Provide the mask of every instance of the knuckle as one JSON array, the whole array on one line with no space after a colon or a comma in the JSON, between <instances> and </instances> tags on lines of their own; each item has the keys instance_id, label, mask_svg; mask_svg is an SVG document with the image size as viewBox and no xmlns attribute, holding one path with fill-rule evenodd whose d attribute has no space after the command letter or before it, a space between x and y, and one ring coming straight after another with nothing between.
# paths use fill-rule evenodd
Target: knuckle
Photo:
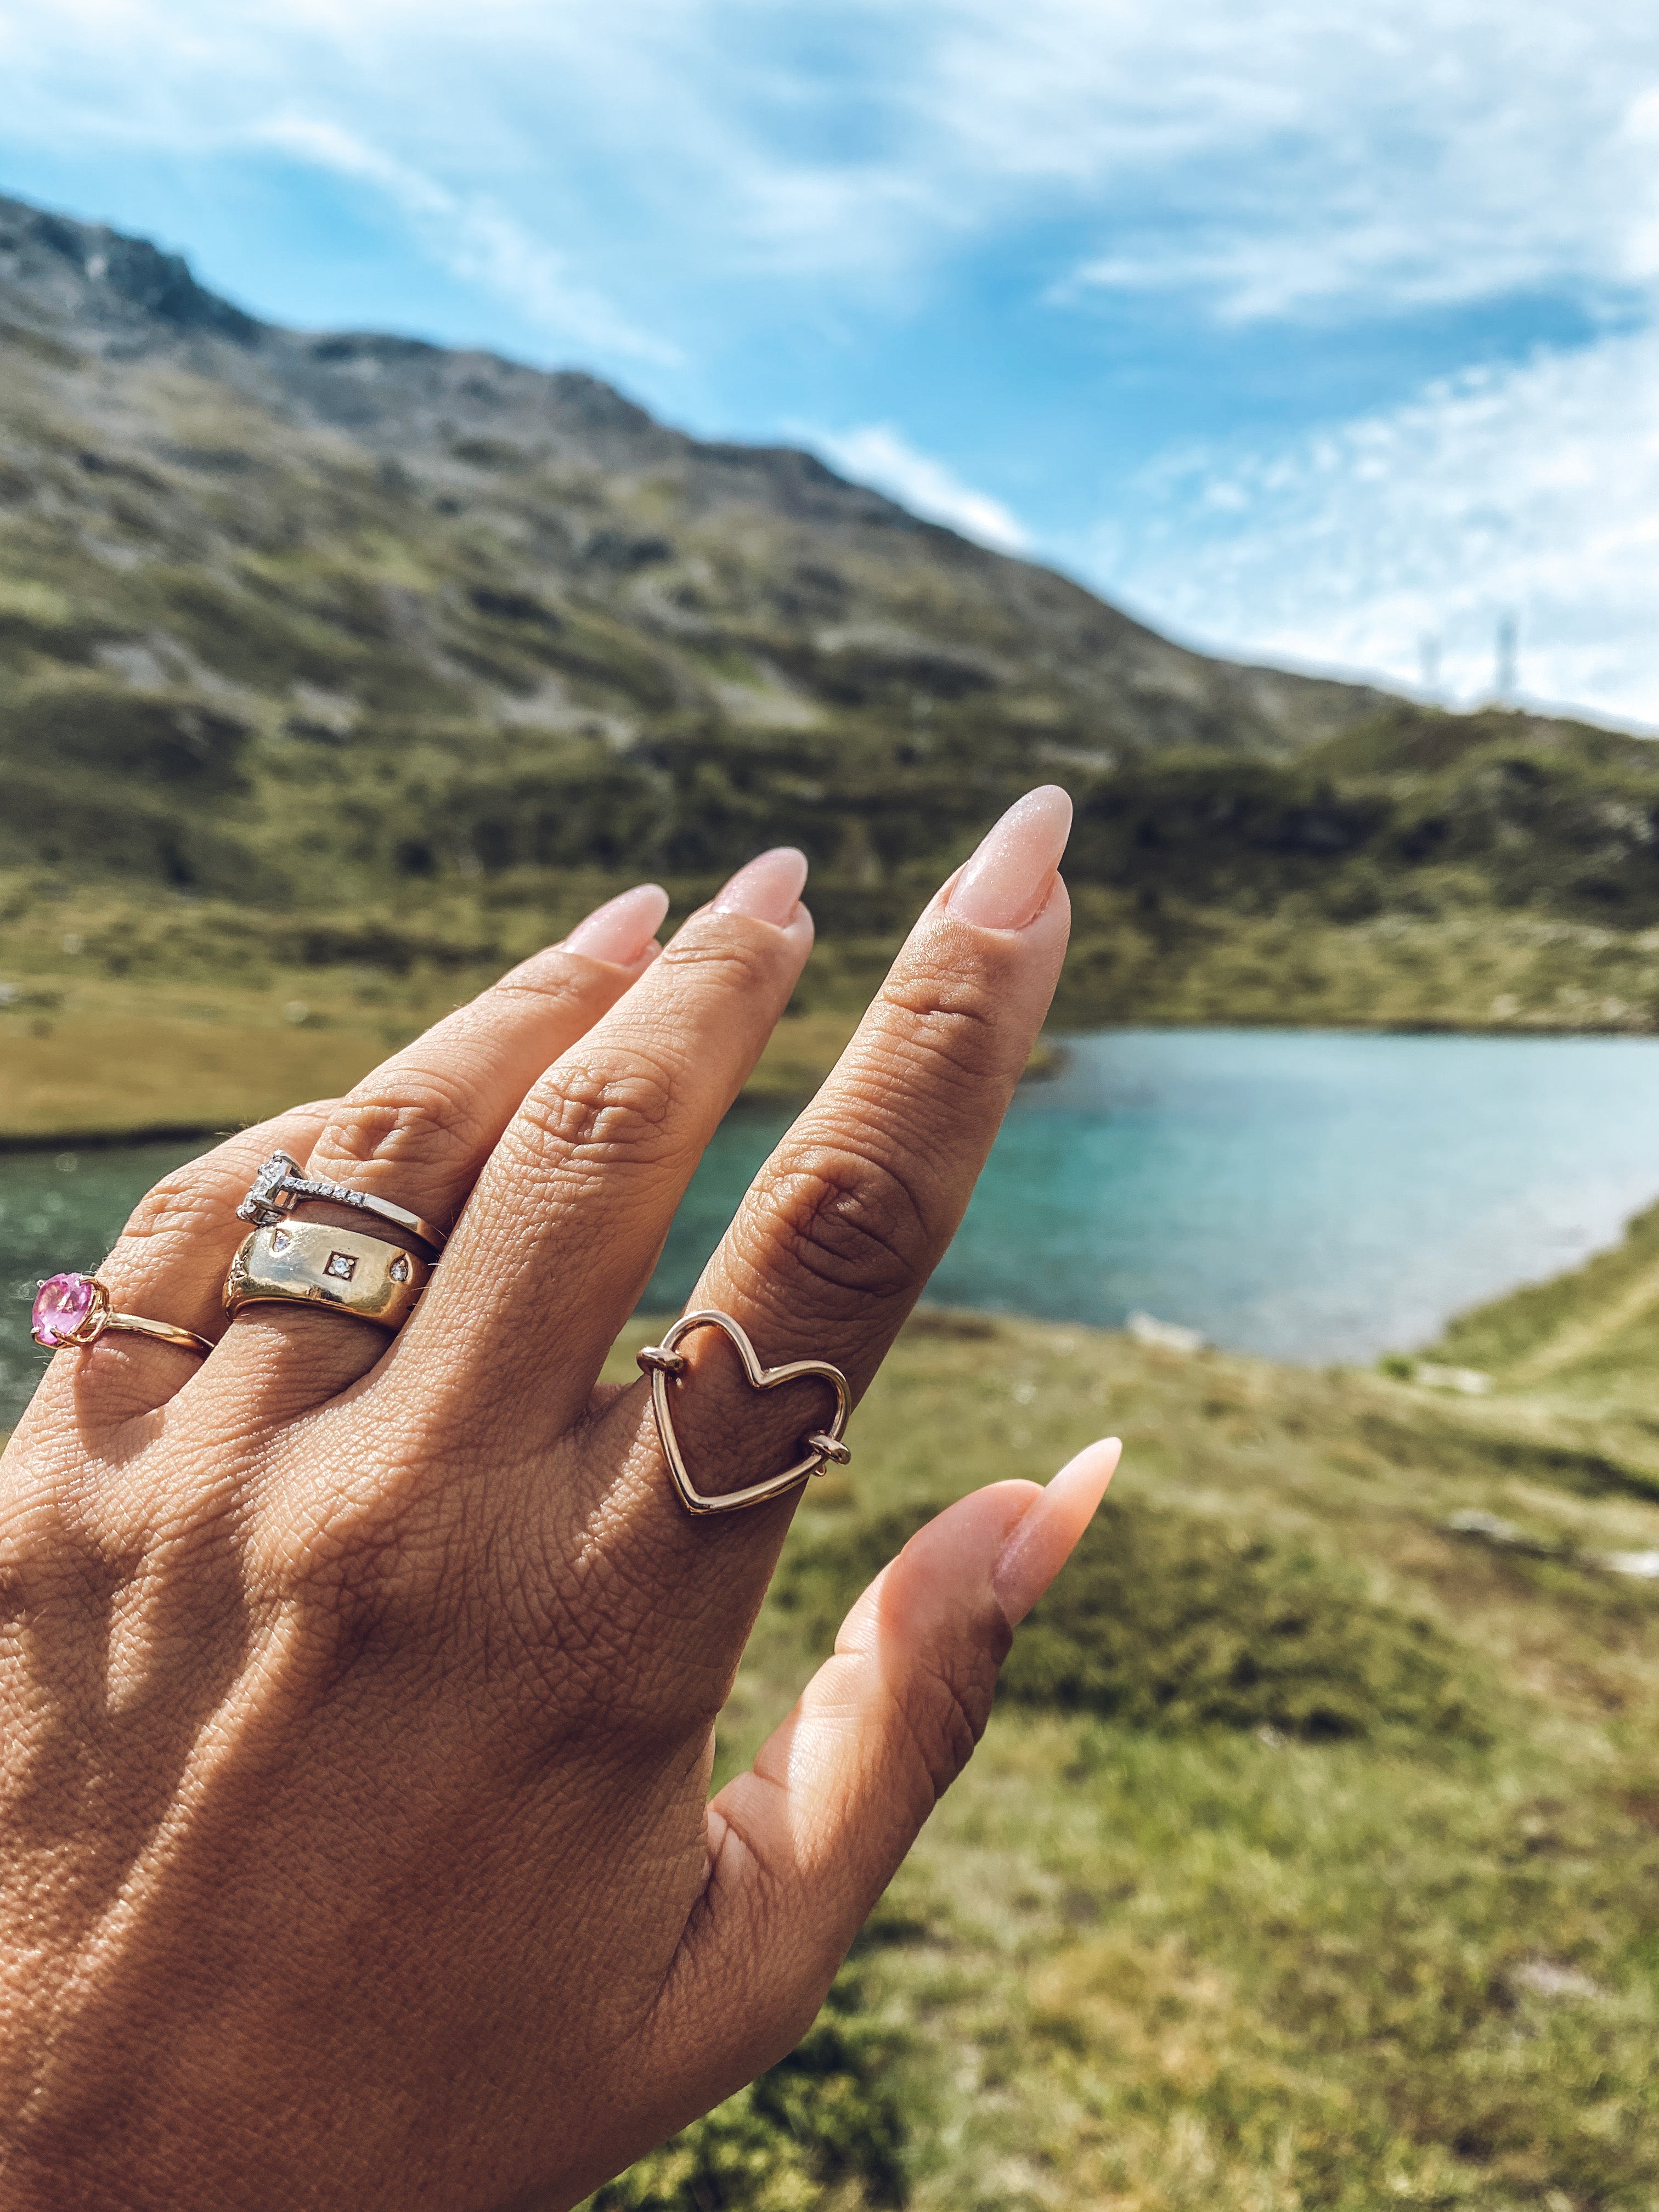
<instances>
[{"instance_id":1,"label":"knuckle","mask_svg":"<svg viewBox=\"0 0 1659 2212\"><path fill-rule=\"evenodd\" d=\"M659 964L666 975L683 975L697 989L742 994L763 988L770 991L781 971L782 952L774 930L763 938L738 917L721 915L708 927L697 926L679 933L665 948Z\"/></svg>"},{"instance_id":2,"label":"knuckle","mask_svg":"<svg viewBox=\"0 0 1659 2212\"><path fill-rule=\"evenodd\" d=\"M669 1066L641 1051L614 1053L602 1062L562 1062L538 1085L520 1110L520 1123L547 1160L557 1167L577 1159L597 1166L610 1163L649 1164L673 1150L677 1102L676 1083Z\"/></svg>"},{"instance_id":3,"label":"knuckle","mask_svg":"<svg viewBox=\"0 0 1659 2212\"><path fill-rule=\"evenodd\" d=\"M951 1078L966 1084L978 1084L1007 1057L1007 1046L994 1000L987 995L978 978L934 976L890 980L884 989L884 1000L903 1018L905 1054L923 1060L934 1078Z\"/></svg>"},{"instance_id":4,"label":"knuckle","mask_svg":"<svg viewBox=\"0 0 1659 2212\"><path fill-rule=\"evenodd\" d=\"M216 1233L222 1229L225 1189L223 1184L200 1173L199 1164L185 1166L162 1178L143 1196L126 1223L123 1236L136 1242L151 1244L173 1237L194 1238L210 1227Z\"/></svg>"},{"instance_id":5,"label":"knuckle","mask_svg":"<svg viewBox=\"0 0 1659 2212\"><path fill-rule=\"evenodd\" d=\"M675 1638L665 1637L662 1587L642 1562L594 1552L571 1574L569 1563L547 1559L520 1592L514 1614L522 1626L524 1649L546 1707L573 1724L592 1724L636 1747L657 1738L677 1741L712 1723L722 1701L725 1681L677 1655Z\"/></svg>"},{"instance_id":6,"label":"knuckle","mask_svg":"<svg viewBox=\"0 0 1659 2212\"><path fill-rule=\"evenodd\" d=\"M455 1596L457 1549L453 1534L441 1526L441 1516L388 1486L336 1498L284 1529L281 1538L257 1563L253 1576L266 1601L280 1609L313 1653L331 1653L349 1661L372 1649L427 1644L441 1639L446 1599Z\"/></svg>"},{"instance_id":7,"label":"knuckle","mask_svg":"<svg viewBox=\"0 0 1659 2212\"><path fill-rule=\"evenodd\" d=\"M344 1101L327 1122L312 1154L313 1164L393 1161L404 1167L449 1169L459 1157L470 1158L488 1134L477 1109L474 1089L457 1073L428 1067L397 1070L395 1092L375 1085Z\"/></svg>"},{"instance_id":8,"label":"knuckle","mask_svg":"<svg viewBox=\"0 0 1659 2212\"><path fill-rule=\"evenodd\" d=\"M910 1747L937 1802L965 1768L983 1732L994 1697L995 1673L986 1657L976 1654L970 1662L945 1658L920 1664L910 1674L899 1694L900 1717Z\"/></svg>"},{"instance_id":9,"label":"knuckle","mask_svg":"<svg viewBox=\"0 0 1659 2212\"><path fill-rule=\"evenodd\" d=\"M805 1274L830 1285L888 1296L907 1292L929 1263L933 1240L924 1201L915 1182L895 1161L878 1159L848 1144L821 1143L785 1171L773 1190L773 1206L787 1255Z\"/></svg>"},{"instance_id":10,"label":"knuckle","mask_svg":"<svg viewBox=\"0 0 1659 2212\"><path fill-rule=\"evenodd\" d=\"M545 956L505 977L481 995L470 1010L487 1020L497 1009L513 1010L516 1002L522 1001L538 1021L555 1014L586 1015L597 995L609 996L608 980L580 955Z\"/></svg>"}]
</instances>

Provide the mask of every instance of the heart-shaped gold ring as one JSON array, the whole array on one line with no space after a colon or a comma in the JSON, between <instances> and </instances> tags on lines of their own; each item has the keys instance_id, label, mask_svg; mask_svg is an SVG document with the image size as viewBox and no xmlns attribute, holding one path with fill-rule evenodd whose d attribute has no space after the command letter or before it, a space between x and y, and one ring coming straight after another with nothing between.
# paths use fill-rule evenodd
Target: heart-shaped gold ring
<instances>
[{"instance_id":1,"label":"heart-shaped gold ring","mask_svg":"<svg viewBox=\"0 0 1659 2212\"><path fill-rule=\"evenodd\" d=\"M660 1440L681 1502L694 1514L709 1514L735 1510L775 1498L823 1469L827 1463L846 1464L851 1453L841 1440L852 1409L849 1384L841 1370L826 1361L805 1359L763 1369L745 1332L738 1322L719 1310L707 1309L682 1315L659 1345L644 1346L636 1356L639 1366L650 1376L653 1407ZM720 1328L736 1346L750 1384L757 1390L769 1390L795 1380L817 1378L830 1383L836 1395L836 1408L827 1430L804 1437L807 1455L779 1474L722 1496L701 1493L688 1472L674 1426L669 1394L670 1382L683 1375L688 1361L676 1348L688 1333L707 1324Z\"/></svg>"}]
</instances>

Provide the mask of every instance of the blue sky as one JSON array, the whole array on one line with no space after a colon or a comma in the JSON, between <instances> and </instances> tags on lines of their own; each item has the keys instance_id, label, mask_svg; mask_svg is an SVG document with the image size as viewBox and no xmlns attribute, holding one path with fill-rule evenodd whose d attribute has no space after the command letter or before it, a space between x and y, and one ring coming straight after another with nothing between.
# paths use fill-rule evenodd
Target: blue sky
<instances>
[{"instance_id":1,"label":"blue sky","mask_svg":"<svg viewBox=\"0 0 1659 2212\"><path fill-rule=\"evenodd\" d=\"M146 233L186 251L204 278L262 313L303 325L389 327L597 370L694 431L798 442L986 539L1054 561L1176 635L1248 657L1373 673L1465 703L1491 689L1497 623L1517 622L1522 694L1659 726L1659 14L1621 1L1374 0L1364 13L1320 0L0 0L0 188Z\"/></svg>"}]
</instances>

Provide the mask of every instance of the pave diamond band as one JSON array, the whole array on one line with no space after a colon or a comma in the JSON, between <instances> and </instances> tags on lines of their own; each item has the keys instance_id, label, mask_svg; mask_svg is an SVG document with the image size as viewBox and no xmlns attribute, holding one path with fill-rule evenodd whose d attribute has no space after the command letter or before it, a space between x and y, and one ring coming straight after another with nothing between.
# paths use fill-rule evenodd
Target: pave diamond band
<instances>
[{"instance_id":1,"label":"pave diamond band","mask_svg":"<svg viewBox=\"0 0 1659 2212\"><path fill-rule=\"evenodd\" d=\"M394 1332L409 1318L433 1271L425 1259L378 1237L318 1222L280 1218L255 1230L243 1242L233 1260L223 1289L224 1309L233 1319L244 1305L262 1302L288 1302L319 1306L361 1317Z\"/></svg>"},{"instance_id":2,"label":"pave diamond band","mask_svg":"<svg viewBox=\"0 0 1659 2212\"><path fill-rule=\"evenodd\" d=\"M260 1166L247 1193L236 1210L238 1218L263 1228L283 1221L300 1204L307 1200L325 1201L364 1211L422 1239L435 1255L442 1250L448 1233L392 1201L351 1189L322 1178L306 1176L293 1157L280 1150L271 1154Z\"/></svg>"}]
</instances>

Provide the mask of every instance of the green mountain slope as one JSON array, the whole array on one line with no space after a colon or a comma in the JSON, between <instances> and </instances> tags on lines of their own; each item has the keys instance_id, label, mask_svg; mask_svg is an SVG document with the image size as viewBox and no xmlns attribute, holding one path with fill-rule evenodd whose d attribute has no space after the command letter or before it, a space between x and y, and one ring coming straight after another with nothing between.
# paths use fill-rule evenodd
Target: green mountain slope
<instances>
[{"instance_id":1,"label":"green mountain slope","mask_svg":"<svg viewBox=\"0 0 1659 2212\"><path fill-rule=\"evenodd\" d=\"M356 890L445 871L646 860L670 871L720 866L775 830L858 875L931 853L1049 762L1091 766L1171 744L1284 753L1346 726L1376 703L1365 690L1211 661L1169 644L1058 575L975 547L791 451L701 443L665 428L595 380L379 336L309 337L254 323L143 243L0 201L0 646L9 780L8 858L85 860L201 888L314 889L321 873Z\"/></svg>"},{"instance_id":2,"label":"green mountain slope","mask_svg":"<svg viewBox=\"0 0 1659 2212\"><path fill-rule=\"evenodd\" d=\"M1646 741L1529 714L1438 714L1368 690L1205 659L1162 639L1058 574L976 547L794 452L692 441L592 379L375 335L307 336L255 322L148 244L0 200L0 1133L232 1119L275 1105L276 1042L296 1024L318 1032L306 1073L321 1087L348 1079L416 1023L559 928L621 878L659 876L681 908L763 842L790 840L811 856L822 946L798 1006L821 1023L782 1050L790 1083L810 1079L922 898L1001 806L1038 778L1064 780L1079 804L1069 870L1079 921L1059 1018L1651 1028L1659 995L1659 758ZM162 1041L125 1106L136 1032Z\"/></svg>"}]
</instances>

